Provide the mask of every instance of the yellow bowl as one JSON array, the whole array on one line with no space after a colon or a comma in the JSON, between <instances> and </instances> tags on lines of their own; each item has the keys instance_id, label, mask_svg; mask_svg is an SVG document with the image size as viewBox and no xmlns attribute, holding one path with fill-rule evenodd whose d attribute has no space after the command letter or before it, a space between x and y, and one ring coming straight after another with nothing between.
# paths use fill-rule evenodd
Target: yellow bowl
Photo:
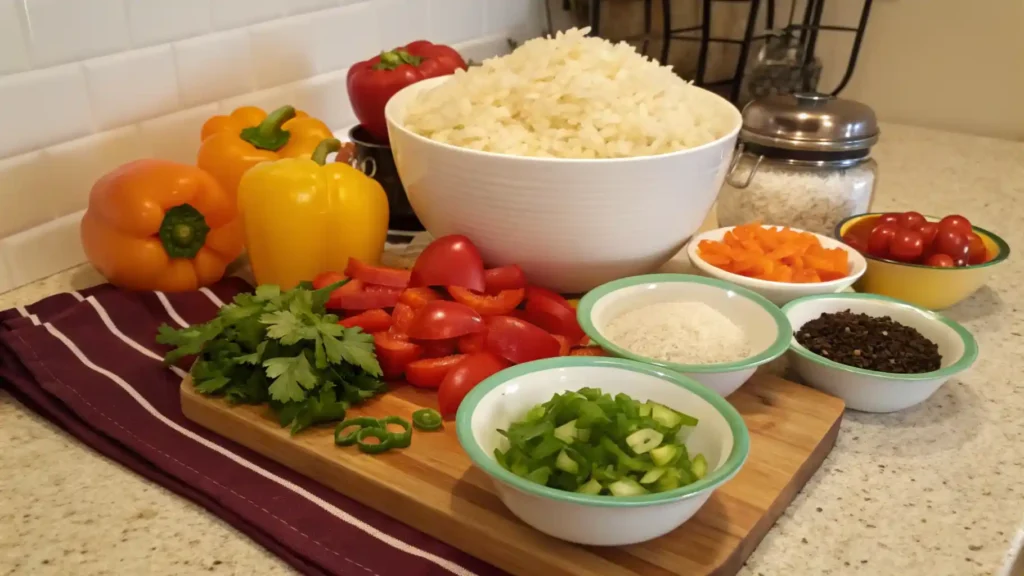
<instances>
[{"instance_id":1,"label":"yellow bowl","mask_svg":"<svg viewBox=\"0 0 1024 576\"><path fill-rule=\"evenodd\" d=\"M978 227L973 227L974 232L981 237L989 253L996 255L987 262L972 266L947 268L905 263L879 258L864 254L867 261L867 270L853 288L859 292L878 294L902 300L918 306L934 310L944 309L954 305L965 299L986 283L995 267L1006 260L1010 252L1008 244L995 234ZM850 217L840 222L836 228L836 238L842 238L843 234L859 221L880 216L884 213L868 213ZM938 222L938 218L926 216L927 221Z\"/></svg>"}]
</instances>

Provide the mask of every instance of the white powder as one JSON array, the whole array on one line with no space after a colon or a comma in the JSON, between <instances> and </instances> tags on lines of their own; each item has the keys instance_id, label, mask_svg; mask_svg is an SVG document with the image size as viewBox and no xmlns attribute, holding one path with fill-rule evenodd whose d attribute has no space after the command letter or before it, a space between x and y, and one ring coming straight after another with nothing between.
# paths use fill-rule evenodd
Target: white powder
<instances>
[{"instance_id":1,"label":"white powder","mask_svg":"<svg viewBox=\"0 0 1024 576\"><path fill-rule=\"evenodd\" d=\"M737 361L751 356L750 345L743 331L727 317L706 304L699 302L670 302L650 305L627 312L613 319L608 325L605 334L613 343L636 354L658 360L682 364L713 364Z\"/></svg>"}]
</instances>

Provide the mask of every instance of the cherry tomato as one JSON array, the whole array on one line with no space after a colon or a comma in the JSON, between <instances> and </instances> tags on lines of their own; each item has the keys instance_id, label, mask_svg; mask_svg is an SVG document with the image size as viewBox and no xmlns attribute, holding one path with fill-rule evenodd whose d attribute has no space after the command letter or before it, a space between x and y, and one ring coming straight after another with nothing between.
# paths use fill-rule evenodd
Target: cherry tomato
<instances>
[{"instance_id":1,"label":"cherry tomato","mask_svg":"<svg viewBox=\"0 0 1024 576\"><path fill-rule=\"evenodd\" d=\"M525 290L521 288L515 289L503 290L495 295L477 294L467 289L456 286L448 287L449 293L455 301L469 306L484 316L507 315L517 308L524 298Z\"/></svg>"},{"instance_id":2,"label":"cherry tomato","mask_svg":"<svg viewBox=\"0 0 1024 576\"><path fill-rule=\"evenodd\" d=\"M603 349L597 346L584 346L582 347L577 347L570 352L570 356L607 356Z\"/></svg>"},{"instance_id":3,"label":"cherry tomato","mask_svg":"<svg viewBox=\"0 0 1024 576\"><path fill-rule=\"evenodd\" d=\"M411 362L420 359L423 350L417 344L399 339L386 332L373 333L376 355L386 379L394 379L402 376L407 365Z\"/></svg>"},{"instance_id":4,"label":"cherry tomato","mask_svg":"<svg viewBox=\"0 0 1024 576\"><path fill-rule=\"evenodd\" d=\"M374 333L388 330L391 326L392 322L392 315L387 313L384 309L371 309L339 321L340 324L348 328L357 327L361 328L366 333Z\"/></svg>"},{"instance_id":5,"label":"cherry tomato","mask_svg":"<svg viewBox=\"0 0 1024 576\"><path fill-rule=\"evenodd\" d=\"M958 215L948 215L941 219L939 223L939 228L963 234L974 231L972 225L965 217Z\"/></svg>"},{"instance_id":6,"label":"cherry tomato","mask_svg":"<svg viewBox=\"0 0 1024 576\"><path fill-rule=\"evenodd\" d=\"M932 247L934 240L939 228L937 223L929 222L927 221L920 224L915 229L921 234L924 245L926 251Z\"/></svg>"},{"instance_id":7,"label":"cherry tomato","mask_svg":"<svg viewBox=\"0 0 1024 576\"><path fill-rule=\"evenodd\" d=\"M408 286L411 275L411 271L381 266L376 266L365 263L355 258L350 258L345 270L345 275L351 278L359 280L367 284L403 288Z\"/></svg>"},{"instance_id":8,"label":"cherry tomato","mask_svg":"<svg viewBox=\"0 0 1024 576\"><path fill-rule=\"evenodd\" d=\"M526 288L527 284L525 275L519 266L514 264L485 270L485 280L486 292L489 294L496 294L504 290L510 290Z\"/></svg>"},{"instance_id":9,"label":"cherry tomato","mask_svg":"<svg viewBox=\"0 0 1024 576\"><path fill-rule=\"evenodd\" d=\"M571 351L571 344L568 338L560 335L552 334L552 335L559 343L560 347L558 355L561 356L568 356Z\"/></svg>"},{"instance_id":10,"label":"cherry tomato","mask_svg":"<svg viewBox=\"0 0 1024 576\"><path fill-rule=\"evenodd\" d=\"M884 224L892 224L898 226L899 222L900 214L898 213L886 213L877 218L876 225Z\"/></svg>"},{"instance_id":11,"label":"cherry tomato","mask_svg":"<svg viewBox=\"0 0 1024 576\"><path fill-rule=\"evenodd\" d=\"M439 293L432 289L427 287L420 287L416 288L408 288L402 291L399 298L400 302L404 303L414 309L419 309L428 302L441 299L443 298Z\"/></svg>"},{"instance_id":12,"label":"cherry tomato","mask_svg":"<svg viewBox=\"0 0 1024 576\"><path fill-rule=\"evenodd\" d=\"M425 340L417 342L423 350L422 358L428 359L444 357L455 354L458 342L458 338L441 340Z\"/></svg>"},{"instance_id":13,"label":"cherry tomato","mask_svg":"<svg viewBox=\"0 0 1024 576\"><path fill-rule=\"evenodd\" d=\"M465 356L460 354L433 358L422 359L411 362L405 368L406 381L413 386L435 389L439 387L447 375Z\"/></svg>"},{"instance_id":14,"label":"cherry tomato","mask_svg":"<svg viewBox=\"0 0 1024 576\"><path fill-rule=\"evenodd\" d=\"M899 215L897 219L897 223L900 227L912 230L915 230L918 226L926 221L923 215L914 211L908 211Z\"/></svg>"},{"instance_id":15,"label":"cherry tomato","mask_svg":"<svg viewBox=\"0 0 1024 576\"><path fill-rule=\"evenodd\" d=\"M516 364L558 356L561 348L559 341L550 333L539 327L515 317L507 316L494 316L488 318L487 325L486 348L491 352Z\"/></svg>"},{"instance_id":16,"label":"cherry tomato","mask_svg":"<svg viewBox=\"0 0 1024 576\"><path fill-rule=\"evenodd\" d=\"M855 250L862 253L867 253L868 249L868 241L866 237L851 235L847 235L842 238L843 242Z\"/></svg>"},{"instance_id":17,"label":"cherry tomato","mask_svg":"<svg viewBox=\"0 0 1024 576\"><path fill-rule=\"evenodd\" d=\"M534 286L529 286L526 291L526 299L525 314L521 315L529 322L538 326L551 333L566 336L572 341L578 341L584 334L577 321L576 312L565 298L550 290Z\"/></svg>"},{"instance_id":18,"label":"cherry tomato","mask_svg":"<svg viewBox=\"0 0 1024 576\"><path fill-rule=\"evenodd\" d=\"M511 365L503 359L488 352L481 352L468 355L447 373L438 390L438 400L440 412L444 416L454 416L465 396L479 383L490 376Z\"/></svg>"},{"instance_id":19,"label":"cherry tomato","mask_svg":"<svg viewBox=\"0 0 1024 576\"><path fill-rule=\"evenodd\" d=\"M968 246L968 255L967 259L969 264L974 265L984 263L987 259L987 249L981 237L973 231L966 234Z\"/></svg>"},{"instance_id":20,"label":"cherry tomato","mask_svg":"<svg viewBox=\"0 0 1024 576\"><path fill-rule=\"evenodd\" d=\"M890 244L899 229L895 224L887 223L880 224L873 229L868 241L868 253L874 256L882 258L888 258Z\"/></svg>"},{"instance_id":21,"label":"cherry tomato","mask_svg":"<svg viewBox=\"0 0 1024 576\"><path fill-rule=\"evenodd\" d=\"M425 340L445 340L458 337L469 333L482 331L485 327L482 316L470 307L462 303L440 300L436 300L428 303L418 310L408 330L408 335L413 338Z\"/></svg>"},{"instance_id":22,"label":"cherry tomato","mask_svg":"<svg viewBox=\"0 0 1024 576\"><path fill-rule=\"evenodd\" d=\"M929 266L940 267L954 267L954 260L948 254L936 253L927 258L924 263Z\"/></svg>"},{"instance_id":23,"label":"cherry tomato","mask_svg":"<svg viewBox=\"0 0 1024 576\"><path fill-rule=\"evenodd\" d=\"M968 265L968 262L966 258L960 257L962 258L956 258L954 261L954 266L957 267L964 267Z\"/></svg>"},{"instance_id":24,"label":"cherry tomato","mask_svg":"<svg viewBox=\"0 0 1024 576\"><path fill-rule=\"evenodd\" d=\"M889 247L889 253L892 258L904 262L913 262L920 258L924 250L924 245L922 236L919 232L909 229L903 228L898 230L891 240Z\"/></svg>"},{"instance_id":25,"label":"cherry tomato","mask_svg":"<svg viewBox=\"0 0 1024 576\"><path fill-rule=\"evenodd\" d=\"M398 334L404 337L408 337L408 331L416 315L415 310L410 306L402 302L398 302L393 308L391 322L391 331L393 335Z\"/></svg>"},{"instance_id":26,"label":"cherry tomato","mask_svg":"<svg viewBox=\"0 0 1024 576\"><path fill-rule=\"evenodd\" d=\"M966 258L969 250L966 238L960 233L946 229L940 228L935 237L933 246L934 252L949 255L955 260L958 258Z\"/></svg>"},{"instance_id":27,"label":"cherry tomato","mask_svg":"<svg viewBox=\"0 0 1024 576\"><path fill-rule=\"evenodd\" d=\"M470 354L485 351L486 332L484 331L465 335L459 338L457 347L458 351L464 354Z\"/></svg>"},{"instance_id":28,"label":"cherry tomato","mask_svg":"<svg viewBox=\"0 0 1024 576\"><path fill-rule=\"evenodd\" d=\"M411 273L410 287L446 286L459 286L481 293L485 292L485 274L482 259L478 250L469 239L461 235L449 235L437 239L427 246L417 258Z\"/></svg>"}]
</instances>

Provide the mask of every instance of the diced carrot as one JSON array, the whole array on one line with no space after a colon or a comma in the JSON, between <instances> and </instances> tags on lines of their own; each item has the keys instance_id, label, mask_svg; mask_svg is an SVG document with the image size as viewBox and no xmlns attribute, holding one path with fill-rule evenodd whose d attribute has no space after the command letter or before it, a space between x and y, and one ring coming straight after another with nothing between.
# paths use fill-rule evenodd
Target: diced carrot
<instances>
[{"instance_id":1,"label":"diced carrot","mask_svg":"<svg viewBox=\"0 0 1024 576\"><path fill-rule=\"evenodd\" d=\"M733 260L727 256L720 254L702 251L700 253L700 257L707 263L720 268L723 268L729 265Z\"/></svg>"},{"instance_id":2,"label":"diced carrot","mask_svg":"<svg viewBox=\"0 0 1024 576\"><path fill-rule=\"evenodd\" d=\"M734 227L724 235L721 241L702 240L698 246L700 256L708 263L729 272L763 280L779 282L819 282L833 280L846 276L848 269L848 259L845 251L838 248L827 249L822 246L816 235L783 227L763 226L758 223L749 223Z\"/></svg>"},{"instance_id":3,"label":"diced carrot","mask_svg":"<svg viewBox=\"0 0 1024 576\"><path fill-rule=\"evenodd\" d=\"M723 243L731 247L738 248L742 248L739 239L733 231L729 231L724 235L723 239Z\"/></svg>"}]
</instances>

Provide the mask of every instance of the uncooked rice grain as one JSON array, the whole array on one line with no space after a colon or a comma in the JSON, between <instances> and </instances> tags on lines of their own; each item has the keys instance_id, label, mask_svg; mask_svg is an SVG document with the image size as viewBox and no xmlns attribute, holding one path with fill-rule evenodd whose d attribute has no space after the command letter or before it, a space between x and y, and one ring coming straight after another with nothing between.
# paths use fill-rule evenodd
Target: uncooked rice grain
<instances>
[{"instance_id":1,"label":"uncooked rice grain","mask_svg":"<svg viewBox=\"0 0 1024 576\"><path fill-rule=\"evenodd\" d=\"M631 45L586 36L588 29L572 29L552 37L531 39L507 56L489 59L467 71L459 70L449 81L421 94L410 104L403 124L413 132L442 143L489 152L524 156L570 158L612 158L659 155L702 145L726 136L737 125L737 116L728 103L684 81L669 68L639 54Z\"/></svg>"},{"instance_id":2,"label":"uncooked rice grain","mask_svg":"<svg viewBox=\"0 0 1024 576\"><path fill-rule=\"evenodd\" d=\"M683 301L653 304L629 311L611 320L604 332L607 338L615 344L638 355L657 360L689 365L715 364L738 361L751 356L750 344L743 330L724 314L702 302L687 302Z\"/></svg>"}]
</instances>

